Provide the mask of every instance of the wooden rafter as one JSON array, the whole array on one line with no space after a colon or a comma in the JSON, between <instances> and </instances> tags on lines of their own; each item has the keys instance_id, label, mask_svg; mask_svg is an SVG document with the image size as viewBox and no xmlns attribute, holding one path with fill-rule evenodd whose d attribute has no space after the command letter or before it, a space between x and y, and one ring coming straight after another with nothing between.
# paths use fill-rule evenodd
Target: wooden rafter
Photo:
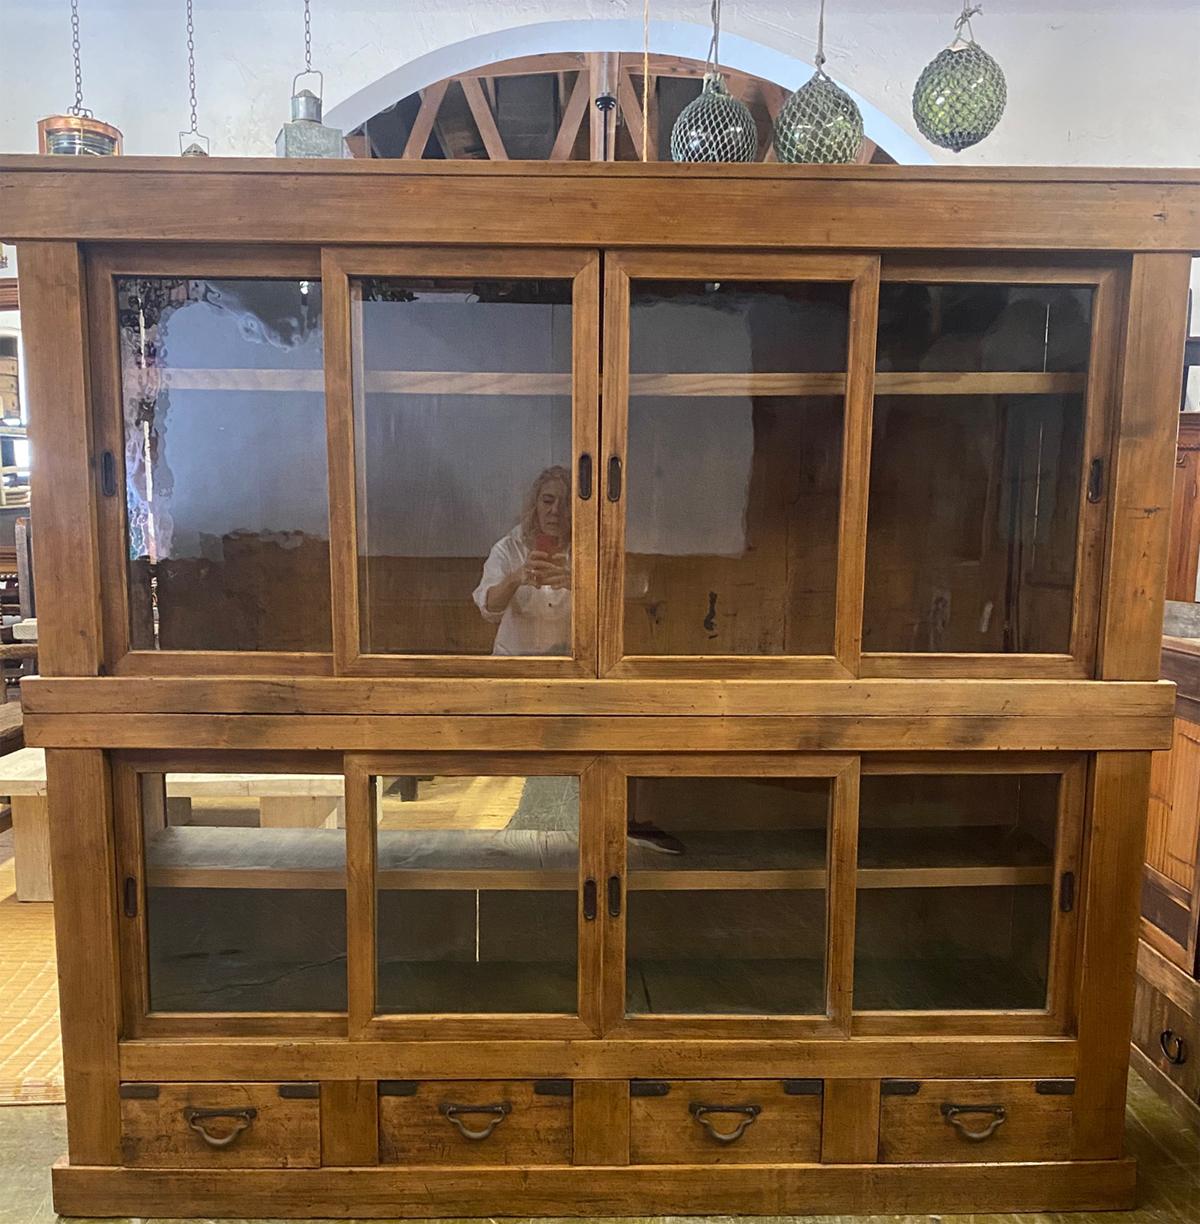
<instances>
[{"instance_id":1,"label":"wooden rafter","mask_svg":"<svg viewBox=\"0 0 1200 1224\"><path fill-rule=\"evenodd\" d=\"M577 140L580 128L590 100L589 88L590 76L586 70L581 70L577 73L575 82L564 110L562 120L548 160L555 161L568 160Z\"/></svg>"},{"instance_id":2,"label":"wooden rafter","mask_svg":"<svg viewBox=\"0 0 1200 1224\"><path fill-rule=\"evenodd\" d=\"M441 143L441 155L451 158L478 157L480 144L491 160L507 160L509 156L497 116L501 80L528 75L550 75L557 78L557 98L565 101L547 159L562 162L574 156L585 115L588 120L588 156L594 160L624 158L632 151L641 158L644 129L647 133L647 157L658 161L658 88L661 77L699 80L706 70L703 62L670 55L650 55L649 116L643 114L641 82L644 70L642 55L635 53L583 52L519 57L472 69L422 89L420 105L404 145L402 157L422 158L432 134ZM776 161L770 130L790 92L783 85L734 69L721 69L731 94L750 106L761 134L760 158L766 162ZM894 161L885 150L867 140L858 159L861 164ZM617 107L606 114L594 106L594 99L605 92L617 97ZM366 152L351 146L358 156L385 155L368 143ZM630 139L621 136L618 154L618 120L623 121ZM454 82L462 88L461 98L456 89L447 101L447 89ZM554 117L546 115L548 128Z\"/></svg>"},{"instance_id":3,"label":"wooden rafter","mask_svg":"<svg viewBox=\"0 0 1200 1224\"><path fill-rule=\"evenodd\" d=\"M489 158L494 161L506 161L508 157L494 114L478 77L463 77L460 82L469 107L479 130L480 136Z\"/></svg>"},{"instance_id":4,"label":"wooden rafter","mask_svg":"<svg viewBox=\"0 0 1200 1224\"><path fill-rule=\"evenodd\" d=\"M447 79L436 83L421 92L421 104L404 148L403 157L409 159L418 159L422 157L439 110L450 83Z\"/></svg>"}]
</instances>

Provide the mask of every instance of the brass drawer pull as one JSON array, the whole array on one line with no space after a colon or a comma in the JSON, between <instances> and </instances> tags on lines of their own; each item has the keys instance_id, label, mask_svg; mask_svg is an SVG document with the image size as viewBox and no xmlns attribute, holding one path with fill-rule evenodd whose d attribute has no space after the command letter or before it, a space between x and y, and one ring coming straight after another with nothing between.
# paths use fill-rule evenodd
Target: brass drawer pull
<instances>
[{"instance_id":1,"label":"brass drawer pull","mask_svg":"<svg viewBox=\"0 0 1200 1224\"><path fill-rule=\"evenodd\" d=\"M742 1106L731 1106L708 1104L694 1102L689 1105L689 1111L695 1119L715 1141L726 1144L732 1143L741 1138L747 1129L761 1113L761 1106L754 1104ZM725 1114L736 1115L742 1119L731 1131L720 1131L709 1119L709 1114Z\"/></svg>"},{"instance_id":2,"label":"brass drawer pull","mask_svg":"<svg viewBox=\"0 0 1200 1224\"><path fill-rule=\"evenodd\" d=\"M1187 1043L1183 1037L1175 1034L1173 1030L1169 1028L1160 1033L1160 1046L1167 1061L1173 1065L1180 1066L1186 1063L1188 1056Z\"/></svg>"},{"instance_id":3,"label":"brass drawer pull","mask_svg":"<svg viewBox=\"0 0 1200 1224\"><path fill-rule=\"evenodd\" d=\"M973 1142L981 1142L991 1137L1007 1119L1007 1111L1004 1105L963 1105L948 1103L942 1103L941 1112L948 1125L953 1126L964 1139ZM971 1130L962 1119L964 1115L979 1115L990 1116L993 1120L981 1130Z\"/></svg>"},{"instance_id":4,"label":"brass drawer pull","mask_svg":"<svg viewBox=\"0 0 1200 1224\"><path fill-rule=\"evenodd\" d=\"M487 1139L512 1111L511 1103L506 1101L493 1104L481 1105L472 1105L443 1103L438 1107L442 1115L455 1125L464 1138L473 1141L481 1141ZM462 1120L463 1115L491 1116L493 1120L480 1129L469 1128Z\"/></svg>"},{"instance_id":5,"label":"brass drawer pull","mask_svg":"<svg viewBox=\"0 0 1200 1224\"><path fill-rule=\"evenodd\" d=\"M200 1109L190 1108L184 1109L183 1114L188 1126L199 1134L206 1144L213 1148L220 1149L230 1147L251 1124L257 1116L257 1108L250 1107L242 1109ZM224 1135L215 1135L203 1123L213 1119L231 1119L234 1123L234 1128Z\"/></svg>"}]
</instances>

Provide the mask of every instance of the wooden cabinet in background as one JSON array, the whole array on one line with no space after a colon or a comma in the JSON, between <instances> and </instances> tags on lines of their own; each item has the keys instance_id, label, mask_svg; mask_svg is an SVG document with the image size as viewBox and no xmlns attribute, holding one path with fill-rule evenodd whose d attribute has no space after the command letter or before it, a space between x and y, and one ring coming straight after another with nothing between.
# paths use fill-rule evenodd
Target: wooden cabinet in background
<instances>
[{"instance_id":1,"label":"wooden cabinet in background","mask_svg":"<svg viewBox=\"0 0 1200 1224\"><path fill-rule=\"evenodd\" d=\"M54 1171L55 1205L66 1214L363 1216L936 1213L1129 1207L1135 1164L1124 1152L1124 1110L1150 754L1168 745L1172 695L1158 664L1189 255L1200 243L1200 174L855 167L374 163L0 158L6 232L18 239L35 433L42 673L25 691L29 743L45 747L56 895L69 1154ZM1163 879L1183 890L1179 837L1163 832Z\"/></svg>"}]
</instances>

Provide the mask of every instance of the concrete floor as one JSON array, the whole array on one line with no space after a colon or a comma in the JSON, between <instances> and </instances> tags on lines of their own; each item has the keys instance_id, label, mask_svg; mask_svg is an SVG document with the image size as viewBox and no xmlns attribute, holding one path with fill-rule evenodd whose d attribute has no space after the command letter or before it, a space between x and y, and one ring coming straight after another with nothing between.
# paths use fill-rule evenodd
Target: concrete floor
<instances>
[{"instance_id":1,"label":"concrete floor","mask_svg":"<svg viewBox=\"0 0 1200 1224\"><path fill-rule=\"evenodd\" d=\"M963 1224L1172 1224L1200 1224L1200 1136L1169 1110L1139 1079L1131 1076L1127 1121L1128 1149L1140 1159L1140 1206L1133 1212L1068 1215L984 1215L951 1217ZM48 1224L58 1219L51 1205L48 1167L65 1150L65 1118L61 1106L0 1108L0 1224ZM928 1224L942 1217L885 1217L908 1224ZM849 1217L802 1217L813 1224L834 1224ZM680 1218L670 1224L686 1224ZM136 1224L155 1224L149 1219ZM869 1217L881 1223L884 1217Z\"/></svg>"}]
</instances>

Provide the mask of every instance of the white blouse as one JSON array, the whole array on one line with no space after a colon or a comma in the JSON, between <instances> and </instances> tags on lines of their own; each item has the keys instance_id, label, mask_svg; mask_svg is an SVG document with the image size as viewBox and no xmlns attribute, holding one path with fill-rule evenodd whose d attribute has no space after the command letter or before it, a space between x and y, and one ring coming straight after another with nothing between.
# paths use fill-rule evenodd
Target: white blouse
<instances>
[{"instance_id":1,"label":"white blouse","mask_svg":"<svg viewBox=\"0 0 1200 1224\"><path fill-rule=\"evenodd\" d=\"M519 525L493 546L485 563L481 580L472 596L485 621L498 625L493 655L565 655L570 653L571 613L571 593L569 589L553 589L523 585L519 586L502 614L489 610L485 601L489 591L526 563L530 550Z\"/></svg>"}]
</instances>

